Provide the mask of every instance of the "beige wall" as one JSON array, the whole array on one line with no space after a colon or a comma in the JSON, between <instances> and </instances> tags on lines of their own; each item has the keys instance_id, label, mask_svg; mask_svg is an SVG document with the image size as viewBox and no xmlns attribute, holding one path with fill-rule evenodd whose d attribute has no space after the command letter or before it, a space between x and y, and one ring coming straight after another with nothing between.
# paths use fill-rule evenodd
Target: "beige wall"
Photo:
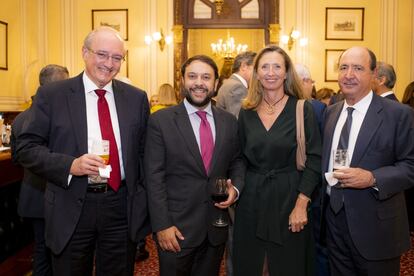
<instances>
[{"instance_id":1,"label":"beige wall","mask_svg":"<svg viewBox=\"0 0 414 276\"><path fill-rule=\"evenodd\" d=\"M55 63L67 66L72 76L76 75L83 70L83 62L81 56L81 49L83 38L91 29L91 9L129 9L129 40L127 44L129 52L129 77L135 85L142 88L152 94L156 92L159 85L165 82L173 83L173 48L168 46L162 53L156 44L147 47L143 40L144 35L163 29L165 33L171 33L173 14L173 0L49 0L3 0L0 12L0 20L7 22L9 27L9 71L0 70L0 111L23 109L25 103L36 90L38 83L37 79L40 68L49 63ZM413 13L414 5L413 0L351 0L347 1L335 0L318 1L314 0L280 0L281 22L282 32L287 32L294 26L302 31L309 39L309 46L302 49L294 48L289 53L294 61L306 63L310 68L318 88L325 86L337 89L336 82L324 83L325 49L341 49L356 45L362 45L371 48L379 58L394 65L398 76L396 91L400 99L406 85L414 79L413 59L414 51L413 39L414 25ZM365 18L364 41L325 41L325 7L365 7Z\"/></svg>"}]
</instances>

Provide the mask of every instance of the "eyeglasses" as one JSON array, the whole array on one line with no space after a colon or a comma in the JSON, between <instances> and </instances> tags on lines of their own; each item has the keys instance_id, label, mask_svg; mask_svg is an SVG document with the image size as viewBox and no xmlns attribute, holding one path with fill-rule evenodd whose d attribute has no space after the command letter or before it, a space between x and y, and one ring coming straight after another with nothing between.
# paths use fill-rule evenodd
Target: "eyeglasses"
<instances>
[{"instance_id":1,"label":"eyeglasses","mask_svg":"<svg viewBox=\"0 0 414 276\"><path fill-rule=\"evenodd\" d=\"M89 52L90 52L96 55L100 61L107 61L110 57L113 63L123 63L121 62L125 61L125 57L120 55L109 55L107 52L95 51L89 48L87 48Z\"/></svg>"}]
</instances>

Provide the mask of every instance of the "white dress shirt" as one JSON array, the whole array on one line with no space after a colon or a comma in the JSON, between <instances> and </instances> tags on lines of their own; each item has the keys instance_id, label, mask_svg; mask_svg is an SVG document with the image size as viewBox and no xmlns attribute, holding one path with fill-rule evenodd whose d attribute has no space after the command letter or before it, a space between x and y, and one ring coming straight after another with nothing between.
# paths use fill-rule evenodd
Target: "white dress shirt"
<instances>
[{"instance_id":1,"label":"white dress shirt","mask_svg":"<svg viewBox=\"0 0 414 276\"><path fill-rule=\"evenodd\" d=\"M352 107L355 109L352 113L352 122L347 152L348 152L349 163L351 162L357 138L362 124L373 97L373 93L371 90L368 94L354 105L353 106L349 106L346 101L345 101L341 112L336 125L332 141L332 145L330 153L328 172L333 172L333 150L337 149L341 132L346 120L348 114L347 107ZM327 189L327 193L330 194L330 186L328 185Z\"/></svg>"},{"instance_id":2,"label":"white dress shirt","mask_svg":"<svg viewBox=\"0 0 414 276\"><path fill-rule=\"evenodd\" d=\"M96 89L99 89L90 79L84 71L83 76L83 82L85 90L87 121L88 153L91 153L92 146L93 140L102 140L101 130L100 128L97 103L99 97L95 92ZM112 87L112 82L111 82L101 89L106 90L105 97L109 107L112 125L113 130L117 145L119 158L120 161L121 179L125 179L125 174L123 165L122 152L122 147L119 126L116 107L115 103L114 94Z\"/></svg>"},{"instance_id":3,"label":"white dress shirt","mask_svg":"<svg viewBox=\"0 0 414 276\"><path fill-rule=\"evenodd\" d=\"M184 99L184 105L188 114L196 139L201 154L200 136L199 133L200 123L201 125L201 118L195 113L199 110L188 102L187 99ZM215 126L214 119L211 106L211 101L204 110L207 114L207 116L206 116L211 128L213 137L213 141L215 142L216 132Z\"/></svg>"},{"instance_id":4,"label":"white dress shirt","mask_svg":"<svg viewBox=\"0 0 414 276\"><path fill-rule=\"evenodd\" d=\"M388 97L386 96L391 95L395 93L391 90L389 91L384 93L379 96L384 97Z\"/></svg>"}]
</instances>

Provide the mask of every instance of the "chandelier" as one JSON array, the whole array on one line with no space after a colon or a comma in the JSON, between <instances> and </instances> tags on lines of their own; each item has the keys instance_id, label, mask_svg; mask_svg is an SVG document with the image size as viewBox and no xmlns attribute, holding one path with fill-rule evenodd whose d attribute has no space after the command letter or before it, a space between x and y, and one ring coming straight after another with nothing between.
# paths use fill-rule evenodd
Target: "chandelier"
<instances>
[{"instance_id":1,"label":"chandelier","mask_svg":"<svg viewBox=\"0 0 414 276\"><path fill-rule=\"evenodd\" d=\"M223 39L219 39L217 43L211 43L211 47L213 55L218 57L227 58L233 58L240 53L246 51L249 45L245 44L237 44L237 46L233 37L229 37L224 43Z\"/></svg>"}]
</instances>

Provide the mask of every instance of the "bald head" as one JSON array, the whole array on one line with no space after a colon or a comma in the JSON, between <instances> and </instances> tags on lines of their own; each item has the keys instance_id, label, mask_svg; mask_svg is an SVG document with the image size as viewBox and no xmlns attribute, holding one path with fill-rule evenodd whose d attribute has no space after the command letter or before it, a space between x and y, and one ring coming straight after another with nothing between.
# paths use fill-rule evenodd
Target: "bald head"
<instances>
[{"instance_id":1,"label":"bald head","mask_svg":"<svg viewBox=\"0 0 414 276\"><path fill-rule=\"evenodd\" d=\"M341 55L339 63L338 83L348 104L352 105L356 103L368 94L371 90L372 81L376 71L376 58L374 53L366 47L353 47L348 49Z\"/></svg>"},{"instance_id":2,"label":"bald head","mask_svg":"<svg viewBox=\"0 0 414 276\"><path fill-rule=\"evenodd\" d=\"M82 49L83 58L85 63L85 73L98 88L102 88L112 81L112 80L120 70L125 54L125 46L123 40L117 31L109 27L99 27L88 34L84 41L84 45Z\"/></svg>"}]
</instances>

